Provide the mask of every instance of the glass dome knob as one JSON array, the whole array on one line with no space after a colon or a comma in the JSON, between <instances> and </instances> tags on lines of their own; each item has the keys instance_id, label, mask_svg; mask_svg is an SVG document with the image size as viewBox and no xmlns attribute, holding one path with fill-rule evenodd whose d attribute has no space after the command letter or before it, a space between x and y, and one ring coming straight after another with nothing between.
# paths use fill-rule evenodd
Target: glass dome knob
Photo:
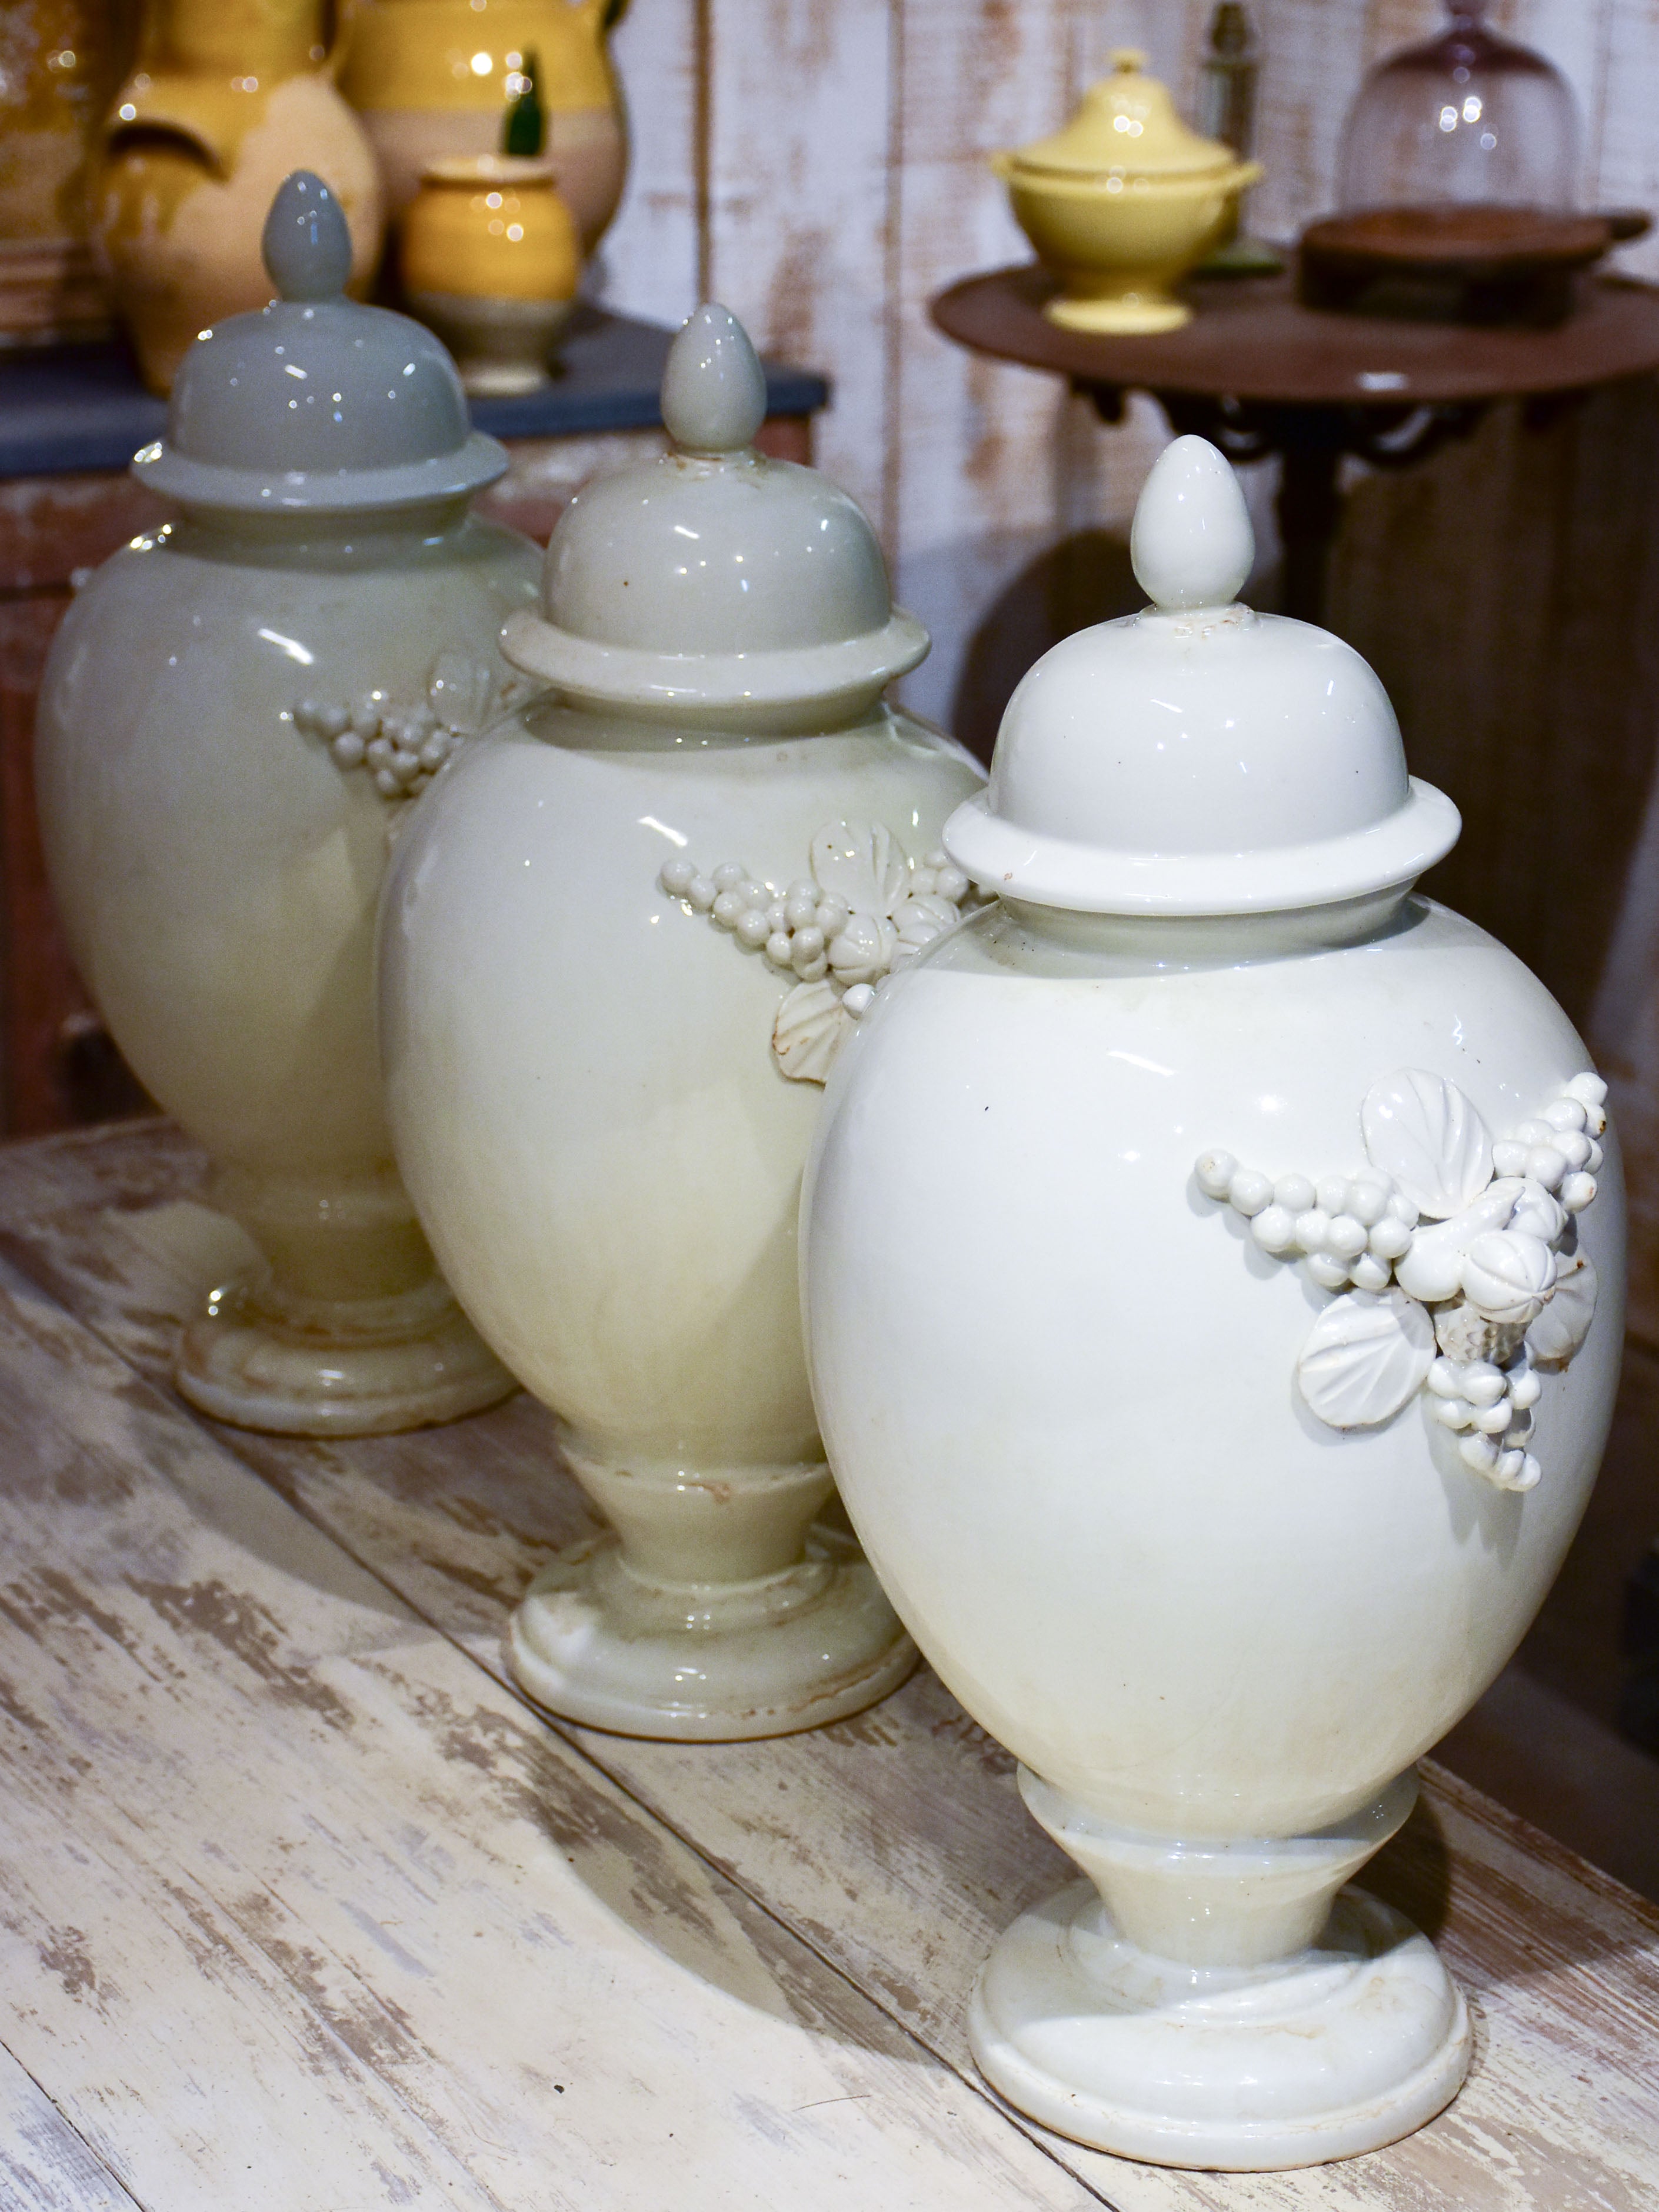
<instances>
[{"instance_id":1,"label":"glass dome knob","mask_svg":"<svg viewBox=\"0 0 1659 2212\"><path fill-rule=\"evenodd\" d=\"M766 413L766 382L757 356L742 325L723 307L708 301L699 307L676 338L669 352L661 391L662 413L669 434L684 451L710 454L738 453L749 449Z\"/></svg>"},{"instance_id":2,"label":"glass dome knob","mask_svg":"<svg viewBox=\"0 0 1659 2212\"><path fill-rule=\"evenodd\" d=\"M1180 436L1161 454L1149 475L1136 509L1131 536L1131 558L1136 578L1160 611L1176 612L1230 605L1236 601L1254 562L1255 544L1248 508L1234 471L1216 447L1200 436Z\"/></svg>"},{"instance_id":3,"label":"glass dome knob","mask_svg":"<svg viewBox=\"0 0 1659 2212\"><path fill-rule=\"evenodd\" d=\"M348 223L337 200L325 182L313 173L300 169L289 173L275 196L264 228L262 244L264 265L283 299L296 302L319 302L338 298L343 293L351 267L352 246Z\"/></svg>"}]
</instances>

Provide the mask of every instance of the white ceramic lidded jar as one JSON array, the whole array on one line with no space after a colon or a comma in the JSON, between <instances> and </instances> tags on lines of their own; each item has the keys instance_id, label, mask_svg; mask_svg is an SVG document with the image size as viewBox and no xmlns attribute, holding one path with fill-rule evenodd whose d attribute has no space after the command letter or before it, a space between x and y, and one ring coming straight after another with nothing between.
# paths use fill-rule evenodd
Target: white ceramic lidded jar
<instances>
[{"instance_id":1,"label":"white ceramic lidded jar","mask_svg":"<svg viewBox=\"0 0 1659 2212\"><path fill-rule=\"evenodd\" d=\"M1482 1694L1518 1643L1555 1575L1588 1498L1611 1414L1621 1347L1624 1221L1616 1157L1581 1042L1534 977L1485 933L1411 890L1458 833L1450 802L1407 777L1395 720L1374 674L1334 636L1233 604L1253 552L1242 495L1218 453L1189 436L1159 459L1138 509L1132 551L1152 608L1066 639L1029 672L1006 710L988 790L952 817L946 848L1002 898L891 984L836 1070L807 1176L802 1256L812 1374L825 1443L854 1525L917 1644L977 1720L1018 1755L1027 1806L1088 1878L1024 1915L994 1947L972 2003L979 2065L1012 2103L1066 2135L1130 2157L1210 2169L1304 2166L1381 2146L1425 2122L1456 2093L1469 2060L1468 2013L1429 1942L1396 1912L1346 1884L1408 1814L1417 1759Z\"/></svg>"},{"instance_id":2,"label":"white ceramic lidded jar","mask_svg":"<svg viewBox=\"0 0 1659 2212\"><path fill-rule=\"evenodd\" d=\"M765 384L749 339L725 309L705 306L673 344L662 392L672 453L594 483L568 507L549 545L541 614L514 617L504 635L509 658L557 690L497 729L447 776L400 845L382 910L381 1042L398 1158L449 1280L501 1358L559 1415L567 1458L613 1532L562 1553L532 1586L513 1623L518 1678L541 1704L573 1720L643 1735L717 1741L787 1733L859 1711L902 1680L915 1656L863 1559L815 1520L831 1492L808 1389L795 1278L799 1186L825 1071L885 972L955 921L968 884L937 848L944 819L982 777L952 743L883 702L884 686L922 659L927 633L891 604L882 556L860 511L817 472L757 454Z\"/></svg>"},{"instance_id":3,"label":"white ceramic lidded jar","mask_svg":"<svg viewBox=\"0 0 1659 2212\"><path fill-rule=\"evenodd\" d=\"M182 519L122 550L80 592L58 634L43 684L38 737L38 796L52 889L82 974L135 1073L213 1158L213 1200L248 1231L269 1266L217 1291L183 1335L175 1368L180 1389L209 1414L255 1429L312 1434L382 1433L451 1419L505 1396L514 1386L448 1296L396 1174L375 1056L373 926L391 833L444 762L526 684L499 656L501 623L534 599L539 555L529 540L468 514L470 496L506 468L503 448L471 429L453 363L422 325L342 297L351 244L338 204L319 179L297 172L278 191L265 228L265 262L282 295L263 312L225 321L193 343L174 381L167 437L136 459L135 474L180 504Z\"/></svg>"}]
</instances>

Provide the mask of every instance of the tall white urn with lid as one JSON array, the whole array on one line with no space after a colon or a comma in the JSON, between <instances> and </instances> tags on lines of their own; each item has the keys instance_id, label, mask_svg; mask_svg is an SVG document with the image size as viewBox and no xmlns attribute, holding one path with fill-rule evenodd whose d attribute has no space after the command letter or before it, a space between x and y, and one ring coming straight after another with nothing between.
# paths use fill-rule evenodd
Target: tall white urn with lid
<instances>
[{"instance_id":1,"label":"tall white urn with lid","mask_svg":"<svg viewBox=\"0 0 1659 2212\"><path fill-rule=\"evenodd\" d=\"M499 656L501 623L534 599L539 557L530 541L469 515L470 496L506 468L502 447L471 430L454 364L424 328L343 297L351 240L329 187L301 171L278 191L264 233L265 262L280 295L264 312L230 319L195 341L174 380L167 437L137 457L135 474L180 504L181 519L122 550L79 594L58 634L42 686L37 784L52 886L78 965L125 1055L149 1091L212 1155L215 1200L246 1228L268 1265L218 1289L184 1334L175 1369L181 1390L211 1415L257 1429L313 1434L385 1432L458 1418L514 1387L448 1296L398 1179L381 1097L374 1027L373 927L391 835L444 763L525 684Z\"/></svg>"},{"instance_id":2,"label":"tall white urn with lid","mask_svg":"<svg viewBox=\"0 0 1659 2212\"><path fill-rule=\"evenodd\" d=\"M1449 802L1408 777L1389 704L1365 663L1331 635L1233 604L1251 559L1243 502L1219 454L1185 437L1156 466L1137 514L1133 553L1151 609L1068 638L1033 668L1008 706L989 782L947 825L947 850L1001 899L884 988L833 1076L809 1171L802 1252L811 1367L825 1443L852 1520L906 1626L970 1712L1018 1755L1027 1806L1087 1877L1019 1919L994 1948L973 2000L971 2036L981 2069L1015 2105L1063 2133L1129 2157L1214 2169L1302 2166L1378 2147L1426 2122L1459 2088L1471 2047L1465 2005L1424 1936L1348 1881L1408 1814L1417 1760L1491 1683L1535 1614L1583 1512L1610 1419L1620 1351L1624 1237L1618 1164L1582 1042L1539 983L1492 938L1411 890L1458 832Z\"/></svg>"},{"instance_id":3,"label":"tall white urn with lid","mask_svg":"<svg viewBox=\"0 0 1659 2212\"><path fill-rule=\"evenodd\" d=\"M610 1530L554 1559L514 1620L513 1663L531 1694L562 1716L626 1732L685 1739L743 1738L798 1729L861 1709L902 1679L915 1655L862 1558L816 1519L831 1492L807 1382L795 1272L799 1184L827 1069L885 974L954 924L969 884L938 848L945 818L983 779L952 743L882 702L883 687L923 657L926 632L891 603L881 555L860 510L817 472L757 455L764 380L744 332L722 308L704 307L674 343L662 393L673 452L593 483L570 505L549 544L541 611L508 623L508 657L556 689L495 730L444 777L400 843L383 908L380 963L385 1077L400 1166L450 1282L501 1358L559 1415L565 1453Z\"/></svg>"}]
</instances>

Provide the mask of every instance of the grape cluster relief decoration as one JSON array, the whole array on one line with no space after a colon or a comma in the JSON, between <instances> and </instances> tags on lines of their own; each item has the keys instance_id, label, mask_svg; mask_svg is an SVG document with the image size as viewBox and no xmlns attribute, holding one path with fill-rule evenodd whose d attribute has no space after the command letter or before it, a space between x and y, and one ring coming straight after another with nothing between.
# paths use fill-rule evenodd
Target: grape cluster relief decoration
<instances>
[{"instance_id":1,"label":"grape cluster relief decoration","mask_svg":"<svg viewBox=\"0 0 1659 2212\"><path fill-rule=\"evenodd\" d=\"M321 741L343 775L362 770L384 799L392 801L416 797L467 741L533 690L534 686L511 672L500 680L490 668L459 653L445 652L434 660L420 697L398 702L382 687L374 687L349 700L306 698L291 709L294 725L301 736Z\"/></svg>"},{"instance_id":2,"label":"grape cluster relief decoration","mask_svg":"<svg viewBox=\"0 0 1659 2212\"><path fill-rule=\"evenodd\" d=\"M1338 1295L1317 1318L1297 1361L1297 1384L1311 1413L1334 1429L1352 1429L1386 1422L1426 1386L1431 1417L1457 1435L1462 1462L1502 1489L1527 1491L1540 1480L1540 1464L1529 1448L1542 1370L1565 1369L1585 1340L1594 1315L1597 1285L1593 1263L1578 1249L1577 1218L1595 1199L1607 1085L1590 1072L1577 1075L1539 1115L1495 1141L1472 1103L1450 1080L1408 1068L1380 1079L1366 1095L1359 1115L1369 1170L1312 1179L1298 1172L1272 1177L1218 1149L1204 1153L1194 1167L1200 1189L1243 1217L1256 1246L1274 1258L1303 1264L1316 1284Z\"/></svg>"},{"instance_id":3,"label":"grape cluster relief decoration","mask_svg":"<svg viewBox=\"0 0 1659 2212\"><path fill-rule=\"evenodd\" d=\"M685 857L672 858L659 872L659 887L692 915L702 914L745 950L795 980L777 1012L771 1041L776 1064L790 1079L823 1083L842 1038L868 1011L880 982L959 922L972 893L969 880L941 849L914 862L897 837L882 824L852 824L843 821L822 827L810 841L811 874L780 888L753 878L740 863L726 862L706 875Z\"/></svg>"}]
</instances>

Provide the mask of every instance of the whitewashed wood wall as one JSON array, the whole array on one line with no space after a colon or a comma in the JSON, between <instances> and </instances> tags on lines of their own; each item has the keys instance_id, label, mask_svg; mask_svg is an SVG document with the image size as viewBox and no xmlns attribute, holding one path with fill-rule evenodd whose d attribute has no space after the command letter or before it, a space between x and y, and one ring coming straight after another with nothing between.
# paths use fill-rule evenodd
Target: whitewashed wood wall
<instances>
[{"instance_id":1,"label":"whitewashed wood wall","mask_svg":"<svg viewBox=\"0 0 1659 2212\"><path fill-rule=\"evenodd\" d=\"M1152 409L1107 432L1048 379L969 359L932 331L927 299L957 276L1027 255L985 156L1057 125L1116 45L1135 43L1189 106L1210 0L634 0L615 42L633 116L634 171L626 204L605 250L604 294L615 305L660 318L680 316L708 293L742 315L766 346L833 376L836 399L820 428L819 459L877 520L902 597L933 629L936 651L909 688L913 704L945 720L955 708L970 641L1000 595L1060 537L1123 523L1164 433ZM1370 60L1439 21L1437 0L1254 0L1265 49L1259 146L1270 173L1255 203L1258 228L1287 236L1328 204L1339 126ZM1551 53L1575 84L1586 119L1584 191L1602 202L1659 204L1659 7L1651 0L1505 0L1492 20ZM1644 245L1626 258L1659 274L1659 245Z\"/></svg>"},{"instance_id":2,"label":"whitewashed wood wall","mask_svg":"<svg viewBox=\"0 0 1659 2212\"><path fill-rule=\"evenodd\" d=\"M633 180L598 276L611 303L667 320L712 295L741 314L764 347L831 375L836 403L819 425L818 460L866 507L885 544L899 595L933 630L934 653L906 686L908 702L987 748L1002 702L1023 669L1059 634L1138 603L1127 568L1127 518L1167 429L1150 401L1109 430L1049 378L969 358L932 331L927 301L957 276L1026 256L985 156L1057 125L1117 44L1138 44L1189 108L1210 0L635 0L615 43L633 114ZM1516 409L1495 410L1474 439L1397 477L1357 474L1333 576L1332 622L1372 658L1396 699L1413 767L1452 791L1469 826L1434 887L1513 944L1565 1000L1611 1073L1635 1165L1636 1316L1659 1343L1659 406L1651 385L1607 392L1540 429L1523 429ZM1257 228L1285 238L1328 204L1341 118L1370 61L1440 21L1438 0L1253 0L1265 51L1258 149L1269 173L1253 205ZM1497 0L1492 21L1551 54L1575 86L1585 124L1582 193L1590 204L1659 206L1659 0ZM1257 471L1249 489L1271 566L1271 481ZM1659 238L1625 250L1631 272L1659 279Z\"/></svg>"}]
</instances>

